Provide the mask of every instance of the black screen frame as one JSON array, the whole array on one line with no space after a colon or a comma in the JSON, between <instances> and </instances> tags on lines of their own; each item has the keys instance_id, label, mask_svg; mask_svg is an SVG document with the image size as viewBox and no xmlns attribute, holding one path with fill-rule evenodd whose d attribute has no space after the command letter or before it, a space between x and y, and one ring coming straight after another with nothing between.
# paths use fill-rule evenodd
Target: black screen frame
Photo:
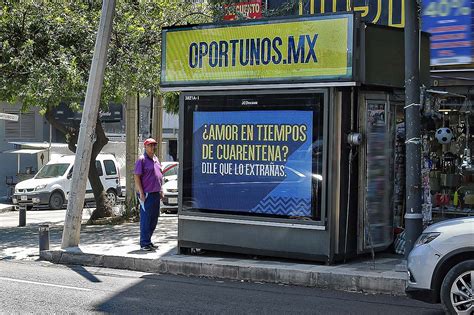
<instances>
[{"instance_id":1,"label":"black screen frame","mask_svg":"<svg viewBox=\"0 0 474 315\"><path fill-rule=\"evenodd\" d=\"M322 222L325 218L326 213L325 209L327 177L327 140L326 132L329 126L327 99L327 90L319 90L293 91L289 90L269 93L264 91L257 91L245 92L233 91L229 93L221 92L206 93L202 92L187 92L182 94L183 133L182 169L183 175L181 191L182 191L182 214L198 213L202 214L221 215L235 217L239 216L257 218L288 219L292 220L304 218L308 219L312 222ZM323 180L318 186L316 195L314 191L314 186L316 179L312 178L312 189L311 193L312 203L312 212L311 217L294 217L224 210L224 211L194 208L191 202L192 198L193 136L193 112L198 111L203 112L208 111L212 112L227 111L254 111L256 110L309 110L313 111L313 143L320 140L322 148L321 157L319 161ZM317 164L313 159L313 173L317 172L315 168Z\"/></svg>"}]
</instances>

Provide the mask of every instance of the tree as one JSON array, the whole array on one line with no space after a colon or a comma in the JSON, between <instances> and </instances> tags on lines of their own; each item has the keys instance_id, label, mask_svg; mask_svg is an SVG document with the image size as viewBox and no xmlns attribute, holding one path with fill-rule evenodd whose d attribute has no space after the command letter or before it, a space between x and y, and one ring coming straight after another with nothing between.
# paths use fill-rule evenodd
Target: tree
<instances>
[{"instance_id":1,"label":"tree","mask_svg":"<svg viewBox=\"0 0 474 315\"><path fill-rule=\"evenodd\" d=\"M0 7L0 100L16 103L21 102L23 112L35 106L40 108L43 115L54 127L64 134L70 150L75 152L79 125L68 125L54 119L52 110L62 102L68 104L72 110L80 110L85 95L97 28L100 17L101 3L97 1L43 2L6 0ZM109 103L122 103L129 94L147 94L153 91L159 91L161 51L161 27L186 23L200 23L210 21L207 5L194 5L187 1L175 0L145 0L143 1L118 1L117 6L100 104L102 110L106 110ZM111 215L111 208L106 202L106 196L95 166L95 159L108 141L99 119L96 125L96 134L88 177L92 187L97 207L91 218L94 219Z\"/></svg>"}]
</instances>

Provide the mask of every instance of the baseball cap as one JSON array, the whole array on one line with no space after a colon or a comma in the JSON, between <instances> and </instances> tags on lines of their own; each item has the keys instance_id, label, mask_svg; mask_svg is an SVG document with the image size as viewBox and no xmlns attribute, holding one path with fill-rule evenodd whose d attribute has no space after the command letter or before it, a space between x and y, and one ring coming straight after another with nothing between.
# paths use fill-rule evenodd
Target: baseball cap
<instances>
[{"instance_id":1,"label":"baseball cap","mask_svg":"<svg viewBox=\"0 0 474 315\"><path fill-rule=\"evenodd\" d=\"M152 144L157 144L156 140L153 139L153 138L149 138L144 141L144 146L146 146Z\"/></svg>"}]
</instances>

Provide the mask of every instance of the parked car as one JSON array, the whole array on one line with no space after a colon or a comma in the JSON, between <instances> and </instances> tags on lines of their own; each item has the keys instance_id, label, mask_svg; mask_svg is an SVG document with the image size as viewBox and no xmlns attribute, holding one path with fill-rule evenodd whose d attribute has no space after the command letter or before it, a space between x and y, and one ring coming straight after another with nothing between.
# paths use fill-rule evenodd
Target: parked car
<instances>
[{"instance_id":1,"label":"parked car","mask_svg":"<svg viewBox=\"0 0 474 315\"><path fill-rule=\"evenodd\" d=\"M474 314L474 216L443 221L432 225L425 229L417 241L408 258L408 283L406 292L409 297L431 303L442 303L447 313L452 314Z\"/></svg>"},{"instance_id":2,"label":"parked car","mask_svg":"<svg viewBox=\"0 0 474 315\"><path fill-rule=\"evenodd\" d=\"M177 175L167 175L167 180L163 185L163 191L164 197L162 200L161 208L161 212L168 213L177 213L178 209L178 184Z\"/></svg>"},{"instance_id":3,"label":"parked car","mask_svg":"<svg viewBox=\"0 0 474 315\"><path fill-rule=\"evenodd\" d=\"M179 168L179 162L161 162L161 165L163 177L163 183L166 183L169 179L173 177L177 177L178 172ZM121 181L121 190L122 194L120 195L121 199L125 199L126 195L126 178L121 178L120 183Z\"/></svg>"},{"instance_id":4,"label":"parked car","mask_svg":"<svg viewBox=\"0 0 474 315\"><path fill-rule=\"evenodd\" d=\"M71 184L72 173L75 155L63 155L56 159L49 162L39 170L37 174L32 178L18 183L15 187L15 193L12 199L17 208L21 205L29 208L36 206L47 205L51 209L61 209L67 201ZM121 195L120 173L117 161L113 154L98 154L96 161L96 165L99 175L101 181L107 194L108 201L112 204L115 204L117 197ZM86 191L86 200L93 200L94 198L89 181L88 180Z\"/></svg>"},{"instance_id":5,"label":"parked car","mask_svg":"<svg viewBox=\"0 0 474 315\"><path fill-rule=\"evenodd\" d=\"M178 176L179 164L178 162L161 162L162 170L162 171L164 182L166 182L169 180L170 176Z\"/></svg>"}]
</instances>

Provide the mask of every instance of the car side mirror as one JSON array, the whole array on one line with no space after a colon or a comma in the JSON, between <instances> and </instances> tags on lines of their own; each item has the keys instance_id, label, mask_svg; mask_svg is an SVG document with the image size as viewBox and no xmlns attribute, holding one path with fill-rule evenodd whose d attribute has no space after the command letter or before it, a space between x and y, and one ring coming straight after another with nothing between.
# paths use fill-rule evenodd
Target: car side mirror
<instances>
[{"instance_id":1,"label":"car side mirror","mask_svg":"<svg viewBox=\"0 0 474 315\"><path fill-rule=\"evenodd\" d=\"M72 172L71 172L67 175L67 179L71 179L72 177Z\"/></svg>"}]
</instances>

